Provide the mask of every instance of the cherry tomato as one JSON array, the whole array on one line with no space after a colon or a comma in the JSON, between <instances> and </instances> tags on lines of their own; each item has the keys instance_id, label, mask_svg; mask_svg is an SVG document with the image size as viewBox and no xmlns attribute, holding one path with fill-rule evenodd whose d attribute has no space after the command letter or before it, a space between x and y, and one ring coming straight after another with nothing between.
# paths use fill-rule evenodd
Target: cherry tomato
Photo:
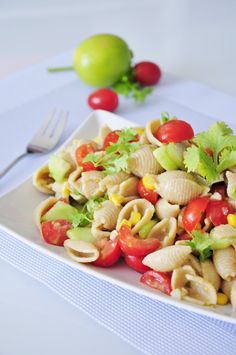
<instances>
[{"instance_id":1,"label":"cherry tomato","mask_svg":"<svg viewBox=\"0 0 236 355\"><path fill-rule=\"evenodd\" d=\"M154 136L161 142L165 144L172 142L180 142L186 140L192 139L194 137L194 133L193 129L190 124L182 120L174 119L170 120L163 124L154 132Z\"/></svg>"},{"instance_id":2,"label":"cherry tomato","mask_svg":"<svg viewBox=\"0 0 236 355\"><path fill-rule=\"evenodd\" d=\"M141 197L146 199L153 204L157 204L156 203L158 199L158 194L156 192L146 188L143 183L142 179L140 179L137 186L138 193L140 196Z\"/></svg>"},{"instance_id":3,"label":"cherry tomato","mask_svg":"<svg viewBox=\"0 0 236 355\"><path fill-rule=\"evenodd\" d=\"M121 254L121 250L118 241L118 239L113 240L102 240L98 243L96 245L100 250L100 254L99 258L95 261L92 264L100 267L109 267L117 263L120 258Z\"/></svg>"},{"instance_id":4,"label":"cherry tomato","mask_svg":"<svg viewBox=\"0 0 236 355\"><path fill-rule=\"evenodd\" d=\"M113 131L108 134L107 135L104 140L103 144L103 148L105 149L110 146L110 143L117 143L117 142L119 139L119 137L117 133L121 131L119 130L115 130Z\"/></svg>"},{"instance_id":5,"label":"cherry tomato","mask_svg":"<svg viewBox=\"0 0 236 355\"><path fill-rule=\"evenodd\" d=\"M157 289L162 292L168 295L170 295L171 291L171 277L165 273L151 270L146 272L141 276L140 281L144 284L148 285L150 287Z\"/></svg>"},{"instance_id":6,"label":"cherry tomato","mask_svg":"<svg viewBox=\"0 0 236 355\"><path fill-rule=\"evenodd\" d=\"M196 198L190 201L184 211L182 220L185 230L189 232L197 228L198 223L200 223L203 215L205 212L207 208L207 206L209 202L209 198L208 196L204 196L202 197Z\"/></svg>"},{"instance_id":7,"label":"cherry tomato","mask_svg":"<svg viewBox=\"0 0 236 355\"><path fill-rule=\"evenodd\" d=\"M225 199L226 195L226 186L224 182L219 182L221 183L216 183L212 185L211 190L212 195L214 193L219 193L222 197L222 199Z\"/></svg>"},{"instance_id":8,"label":"cherry tomato","mask_svg":"<svg viewBox=\"0 0 236 355\"><path fill-rule=\"evenodd\" d=\"M75 154L77 162L83 169L83 171L100 170L101 170L101 167L97 167L91 162L83 162L84 158L90 153L94 153L95 151L94 146L93 148L92 144L84 144L77 148Z\"/></svg>"},{"instance_id":9,"label":"cherry tomato","mask_svg":"<svg viewBox=\"0 0 236 355\"><path fill-rule=\"evenodd\" d=\"M230 204L227 201L223 200L210 200L207 207L206 212L206 217L208 217L212 223L216 226L223 224L227 224L227 215L233 213L234 213L234 211Z\"/></svg>"},{"instance_id":10,"label":"cherry tomato","mask_svg":"<svg viewBox=\"0 0 236 355\"><path fill-rule=\"evenodd\" d=\"M110 89L109 89L103 88L105 89L100 89L92 93L88 98L88 105L93 109L101 109L112 112L115 111L118 105L118 96L115 92Z\"/></svg>"},{"instance_id":11,"label":"cherry tomato","mask_svg":"<svg viewBox=\"0 0 236 355\"><path fill-rule=\"evenodd\" d=\"M150 270L150 268L142 263L144 256L143 256L125 255L124 257L125 261L129 267L140 273L143 273L149 270Z\"/></svg>"},{"instance_id":12,"label":"cherry tomato","mask_svg":"<svg viewBox=\"0 0 236 355\"><path fill-rule=\"evenodd\" d=\"M161 71L158 65L154 63L146 61L138 63L137 63L134 68L134 79L139 83L144 86L148 86L157 84L160 79L161 75Z\"/></svg>"},{"instance_id":13,"label":"cherry tomato","mask_svg":"<svg viewBox=\"0 0 236 355\"><path fill-rule=\"evenodd\" d=\"M123 253L125 254L137 256L144 256L156 250L160 247L160 241L157 239L152 238L144 239L139 239L138 237L134 236L133 235L130 227L126 225L122 225L118 233L118 239L120 247Z\"/></svg>"},{"instance_id":14,"label":"cherry tomato","mask_svg":"<svg viewBox=\"0 0 236 355\"><path fill-rule=\"evenodd\" d=\"M192 240L192 238L188 233L184 232L182 233L175 238L175 243L176 241L187 240Z\"/></svg>"},{"instance_id":15,"label":"cherry tomato","mask_svg":"<svg viewBox=\"0 0 236 355\"><path fill-rule=\"evenodd\" d=\"M68 238L66 234L68 230L72 228L72 227L71 223L63 219L60 219L56 220L43 222L41 226L43 238L45 242L55 245L59 246L63 246L64 242Z\"/></svg>"}]
</instances>

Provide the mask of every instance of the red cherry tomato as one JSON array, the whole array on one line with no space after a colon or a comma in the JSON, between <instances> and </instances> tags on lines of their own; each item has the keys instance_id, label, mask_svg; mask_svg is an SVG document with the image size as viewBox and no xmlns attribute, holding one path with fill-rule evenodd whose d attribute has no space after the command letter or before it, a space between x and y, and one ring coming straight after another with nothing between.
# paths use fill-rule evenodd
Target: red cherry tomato
<instances>
[{"instance_id":1,"label":"red cherry tomato","mask_svg":"<svg viewBox=\"0 0 236 355\"><path fill-rule=\"evenodd\" d=\"M115 111L118 105L118 96L115 92L110 89L109 89L103 88L105 89L100 89L92 93L88 98L88 105L93 109L101 109L112 112Z\"/></svg>"},{"instance_id":2,"label":"red cherry tomato","mask_svg":"<svg viewBox=\"0 0 236 355\"><path fill-rule=\"evenodd\" d=\"M143 183L142 179L140 179L137 186L138 193L140 196L141 197L146 199L153 204L157 204L156 203L158 199L158 194L156 192L146 188Z\"/></svg>"},{"instance_id":3,"label":"red cherry tomato","mask_svg":"<svg viewBox=\"0 0 236 355\"><path fill-rule=\"evenodd\" d=\"M100 250L100 254L99 258L95 261L92 264L100 267L109 267L117 263L120 258L121 254L120 245L119 247L118 239L113 240L102 240L98 243L96 245Z\"/></svg>"},{"instance_id":4,"label":"red cherry tomato","mask_svg":"<svg viewBox=\"0 0 236 355\"><path fill-rule=\"evenodd\" d=\"M207 206L209 202L209 198L208 196L204 196L202 197L196 198L190 201L184 211L182 220L185 230L189 232L197 228L198 223L200 223L201 219L207 208Z\"/></svg>"},{"instance_id":5,"label":"red cherry tomato","mask_svg":"<svg viewBox=\"0 0 236 355\"><path fill-rule=\"evenodd\" d=\"M84 144L77 148L77 149L75 153L77 163L83 168L83 171L100 170L101 170L101 167L97 167L91 162L85 162L83 161L86 156L90 153L94 153L95 151L94 146L93 148L92 144Z\"/></svg>"},{"instance_id":6,"label":"red cherry tomato","mask_svg":"<svg viewBox=\"0 0 236 355\"><path fill-rule=\"evenodd\" d=\"M71 223L63 219L57 219L59 220L47 221L42 223L41 227L42 229L42 233L44 241L50 244L56 245L59 246L63 246L64 242L68 238L66 234L68 230L72 228L72 227Z\"/></svg>"},{"instance_id":7,"label":"red cherry tomato","mask_svg":"<svg viewBox=\"0 0 236 355\"><path fill-rule=\"evenodd\" d=\"M154 132L154 136L161 142L165 144L172 142L180 142L186 140L192 139L194 137L194 133L193 129L190 124L182 120L172 119L174 120L170 120L163 124Z\"/></svg>"},{"instance_id":8,"label":"red cherry tomato","mask_svg":"<svg viewBox=\"0 0 236 355\"><path fill-rule=\"evenodd\" d=\"M117 143L117 142L119 139L119 137L117 133L121 131L119 130L115 130L113 131L108 134L107 135L104 140L103 144L103 148L105 149L110 146L110 143Z\"/></svg>"},{"instance_id":9,"label":"red cherry tomato","mask_svg":"<svg viewBox=\"0 0 236 355\"><path fill-rule=\"evenodd\" d=\"M149 270L150 270L150 268L142 263L143 258L144 258L143 256L125 255L124 257L125 261L129 267L140 273L143 273Z\"/></svg>"},{"instance_id":10,"label":"red cherry tomato","mask_svg":"<svg viewBox=\"0 0 236 355\"><path fill-rule=\"evenodd\" d=\"M144 256L160 248L160 241L157 239L152 238L144 239L140 239L137 237L133 236L132 232L130 227L126 225L122 225L118 233L118 239L120 247L123 253L125 254L137 256Z\"/></svg>"},{"instance_id":11,"label":"red cherry tomato","mask_svg":"<svg viewBox=\"0 0 236 355\"><path fill-rule=\"evenodd\" d=\"M206 217L208 217L212 223L216 226L223 224L227 224L227 215L233 213L234 213L234 211L230 204L227 201L223 200L210 200L207 207L206 212Z\"/></svg>"},{"instance_id":12,"label":"red cherry tomato","mask_svg":"<svg viewBox=\"0 0 236 355\"><path fill-rule=\"evenodd\" d=\"M216 183L212 185L211 190L212 195L214 193L219 193L222 197L222 199L225 199L226 195L226 186L224 182L219 182L221 183Z\"/></svg>"},{"instance_id":13,"label":"red cherry tomato","mask_svg":"<svg viewBox=\"0 0 236 355\"><path fill-rule=\"evenodd\" d=\"M134 68L134 79L139 83L144 86L148 86L157 84L159 82L161 75L161 71L158 65L154 63L146 61L138 63L137 63Z\"/></svg>"},{"instance_id":14,"label":"red cherry tomato","mask_svg":"<svg viewBox=\"0 0 236 355\"><path fill-rule=\"evenodd\" d=\"M171 291L171 277L165 273L151 270L146 272L141 276L140 281L144 284L156 289L168 295L170 295Z\"/></svg>"},{"instance_id":15,"label":"red cherry tomato","mask_svg":"<svg viewBox=\"0 0 236 355\"><path fill-rule=\"evenodd\" d=\"M175 238L175 243L176 241L187 240L192 240L192 238L188 233L184 232L182 233Z\"/></svg>"}]
</instances>

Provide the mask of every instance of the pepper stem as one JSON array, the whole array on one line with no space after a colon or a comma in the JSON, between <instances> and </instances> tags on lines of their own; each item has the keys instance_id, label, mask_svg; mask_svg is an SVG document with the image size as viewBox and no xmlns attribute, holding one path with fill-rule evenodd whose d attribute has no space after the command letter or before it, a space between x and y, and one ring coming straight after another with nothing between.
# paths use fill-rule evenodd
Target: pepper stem
<instances>
[{"instance_id":1,"label":"pepper stem","mask_svg":"<svg viewBox=\"0 0 236 355\"><path fill-rule=\"evenodd\" d=\"M64 66L66 67L51 68L46 69L49 70L47 71L52 73L55 72L69 71L74 70L74 67L72 66Z\"/></svg>"}]
</instances>

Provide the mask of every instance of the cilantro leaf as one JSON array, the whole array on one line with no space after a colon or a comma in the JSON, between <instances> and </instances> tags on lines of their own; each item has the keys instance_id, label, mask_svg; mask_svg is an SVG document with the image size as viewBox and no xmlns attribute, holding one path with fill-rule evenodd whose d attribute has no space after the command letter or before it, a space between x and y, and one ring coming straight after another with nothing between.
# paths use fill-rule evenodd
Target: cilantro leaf
<instances>
[{"instance_id":1,"label":"cilantro leaf","mask_svg":"<svg viewBox=\"0 0 236 355\"><path fill-rule=\"evenodd\" d=\"M102 202L108 199L107 198L106 196L104 197L94 197L87 201L85 205L80 207L81 208L77 208L78 212L78 213L73 216L72 226L75 228L79 226L82 227L84 227L91 223L93 218L94 212L96 209L100 208Z\"/></svg>"},{"instance_id":2,"label":"cilantro leaf","mask_svg":"<svg viewBox=\"0 0 236 355\"><path fill-rule=\"evenodd\" d=\"M195 230L192 233L193 239L189 241L186 241L186 245L188 245L199 253L199 257L201 261L203 261L210 257L212 254L212 240L209 235L208 233L202 233L201 231Z\"/></svg>"},{"instance_id":3,"label":"cilantro leaf","mask_svg":"<svg viewBox=\"0 0 236 355\"><path fill-rule=\"evenodd\" d=\"M118 141L116 143L112 143L107 147L104 155L88 154L83 161L86 162L92 161L95 165L95 166L99 166L103 167L106 174L112 174L117 173L123 171L128 171L128 163L130 154L134 152L138 149L140 145L137 141L137 134L136 130L131 128L132 129L124 129L117 133L119 137Z\"/></svg>"},{"instance_id":4,"label":"cilantro leaf","mask_svg":"<svg viewBox=\"0 0 236 355\"><path fill-rule=\"evenodd\" d=\"M208 131L197 134L193 140L194 144L186 150L184 158L184 164L188 171L197 173L203 177L209 182L213 182L219 178L220 173L236 164L236 136L232 136L232 130L223 122L217 122L209 127Z\"/></svg>"},{"instance_id":5,"label":"cilantro leaf","mask_svg":"<svg viewBox=\"0 0 236 355\"><path fill-rule=\"evenodd\" d=\"M119 81L112 86L113 90L117 92L119 94L129 98L133 98L134 100L139 102L143 102L148 95L153 91L153 88L149 87L143 87L138 83L134 81L134 77L132 69L131 71L121 77Z\"/></svg>"}]
</instances>

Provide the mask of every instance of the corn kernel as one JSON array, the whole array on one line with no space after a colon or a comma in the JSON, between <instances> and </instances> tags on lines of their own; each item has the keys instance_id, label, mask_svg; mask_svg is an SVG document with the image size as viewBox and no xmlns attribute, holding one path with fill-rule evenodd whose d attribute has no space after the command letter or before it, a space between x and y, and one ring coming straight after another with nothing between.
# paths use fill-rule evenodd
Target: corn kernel
<instances>
[{"instance_id":1,"label":"corn kernel","mask_svg":"<svg viewBox=\"0 0 236 355\"><path fill-rule=\"evenodd\" d=\"M131 224L131 226L133 226L137 224L140 220L141 218L141 214L138 212L132 211L130 216L129 221Z\"/></svg>"},{"instance_id":2,"label":"corn kernel","mask_svg":"<svg viewBox=\"0 0 236 355\"><path fill-rule=\"evenodd\" d=\"M145 175L142 180L143 182L144 187L145 187L150 190L154 190L155 189L156 181L154 177L150 175Z\"/></svg>"},{"instance_id":3,"label":"corn kernel","mask_svg":"<svg viewBox=\"0 0 236 355\"><path fill-rule=\"evenodd\" d=\"M65 185L62 189L62 197L64 198L68 198L70 194L70 191L69 190Z\"/></svg>"},{"instance_id":4,"label":"corn kernel","mask_svg":"<svg viewBox=\"0 0 236 355\"><path fill-rule=\"evenodd\" d=\"M129 220L125 219L123 219L120 224L118 228L119 229L123 226L121 225L126 225L130 227L131 227L131 222Z\"/></svg>"},{"instance_id":5,"label":"corn kernel","mask_svg":"<svg viewBox=\"0 0 236 355\"><path fill-rule=\"evenodd\" d=\"M115 193L113 193L109 198L109 200L115 204L116 206L120 206L123 201L124 203L124 197Z\"/></svg>"},{"instance_id":6,"label":"corn kernel","mask_svg":"<svg viewBox=\"0 0 236 355\"><path fill-rule=\"evenodd\" d=\"M137 128L136 131L139 136L141 136L144 132L145 131L144 128Z\"/></svg>"},{"instance_id":7,"label":"corn kernel","mask_svg":"<svg viewBox=\"0 0 236 355\"><path fill-rule=\"evenodd\" d=\"M236 227L236 215L234 214L229 214L227 217L228 224L232 226L232 227Z\"/></svg>"},{"instance_id":8,"label":"corn kernel","mask_svg":"<svg viewBox=\"0 0 236 355\"><path fill-rule=\"evenodd\" d=\"M225 305L227 304L229 300L227 296L228 295L226 295L222 293L217 293L217 304L220 305Z\"/></svg>"}]
</instances>

